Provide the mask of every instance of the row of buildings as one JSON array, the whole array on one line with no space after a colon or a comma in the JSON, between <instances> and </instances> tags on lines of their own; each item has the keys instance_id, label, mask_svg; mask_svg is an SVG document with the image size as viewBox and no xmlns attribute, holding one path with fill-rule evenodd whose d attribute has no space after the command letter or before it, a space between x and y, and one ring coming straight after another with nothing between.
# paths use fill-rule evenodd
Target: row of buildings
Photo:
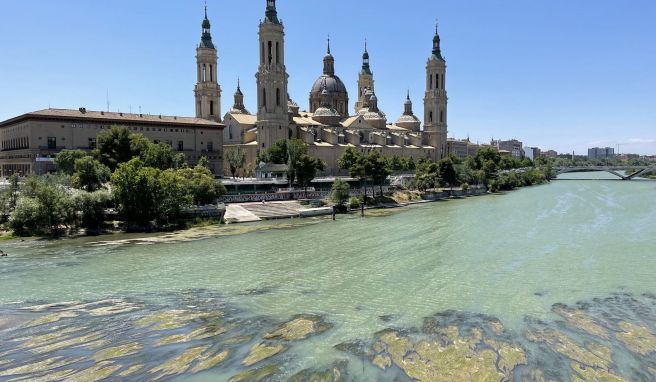
<instances>
[{"instance_id":1,"label":"row of buildings","mask_svg":"<svg viewBox=\"0 0 656 382\"><path fill-rule=\"evenodd\" d=\"M323 62L323 72L309 88L308 111L303 111L288 94L284 25L279 19L275 0L267 0L264 18L259 23L257 86L257 104L252 113L244 106L244 95L239 83L234 94L234 106L223 115L221 109L222 88L218 80L218 56L206 10L202 25L201 40L196 49L197 83L194 89L196 117L169 116L66 109L49 109L28 113L0 123L0 175L4 177L16 172L23 174L54 171L53 155L64 149L91 150L95 148L97 134L114 125L126 126L132 131L144 134L150 141L168 143L176 150L185 154L191 165L204 156L209 159L211 169L218 177L227 172L227 165L223 160L224 149L239 146L245 151L249 166L257 167L256 159L259 152L268 148L281 139L299 139L307 143L310 155L320 158L327 164L326 174L335 175L339 173L337 160L346 148L353 147L366 154L376 149L386 156L414 157L428 157L436 161L452 153L460 157L476 154L481 148L492 147L507 155L521 157L527 154L520 141L492 141L490 145L481 145L465 140L448 139L448 107L446 62L442 54L437 27L425 68L425 86L422 115L416 117L409 91L405 98L404 113L395 121L390 121L381 109L376 95L374 74L366 44L363 54L352 112L347 87L336 73L336 59L331 53L329 40Z\"/></svg>"}]
</instances>

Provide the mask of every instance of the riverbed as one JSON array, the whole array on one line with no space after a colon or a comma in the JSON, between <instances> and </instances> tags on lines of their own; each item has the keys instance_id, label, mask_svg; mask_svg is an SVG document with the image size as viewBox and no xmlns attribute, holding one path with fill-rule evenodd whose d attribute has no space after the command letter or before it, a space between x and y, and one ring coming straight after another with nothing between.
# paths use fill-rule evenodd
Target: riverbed
<instances>
[{"instance_id":1,"label":"riverbed","mask_svg":"<svg viewBox=\"0 0 656 382\"><path fill-rule=\"evenodd\" d=\"M149 380L204 381L308 380L321 375L327 381L495 380L656 381L656 256L653 251L656 234L656 182L619 182L609 179L562 181L503 194L425 204L368 216L340 216L336 222L324 219L267 222L176 235L139 237L131 235L56 241L16 242L2 244L11 257L0 260L0 380Z\"/></svg>"}]
</instances>

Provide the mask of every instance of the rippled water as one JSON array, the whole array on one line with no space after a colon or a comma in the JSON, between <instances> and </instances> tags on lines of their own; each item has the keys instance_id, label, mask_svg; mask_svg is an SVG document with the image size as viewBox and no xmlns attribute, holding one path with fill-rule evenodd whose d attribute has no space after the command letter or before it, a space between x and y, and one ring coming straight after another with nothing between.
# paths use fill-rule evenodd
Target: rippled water
<instances>
[{"instance_id":1,"label":"rippled water","mask_svg":"<svg viewBox=\"0 0 656 382\"><path fill-rule=\"evenodd\" d=\"M159 338L151 328L117 328L116 343L126 343L130 338L139 343L145 369L135 374L135 381L160 375L149 371L157 360L204 345L233 350L227 361L207 370L162 376L182 380L224 380L248 368L241 362L250 349L281 324L300 314L310 314L330 324L330 328L301 341L284 342L285 351L254 366L281 365L271 380L283 380L306 368L326 368L339 360L350 361L342 370L353 380L407 380L410 372L396 365L383 372L369 363L373 351L358 352L334 348L339 344L362 341L364 348L374 343L382 329L406 330L425 327L427 317L451 311L450 325L465 327L475 317L501 321L507 333L503 338L534 354L541 339L525 339L538 322L558 324L564 316L554 313L554 304L561 303L572 307L581 300L592 304L579 306L598 322L611 333L621 332L621 322L632 322L654 333L656 323L632 313L609 320L607 311L653 309L656 267L654 248L656 233L656 182L586 181L558 181L506 194L427 204L361 218L341 215L336 222L325 220L300 220L221 228L185 234L139 240L134 236L42 242L23 242L2 244L11 257L0 260L0 336L4 351L9 340L82 326L90 333L168 310L221 311L229 335L246 334L251 340L234 346L223 345L224 337L192 339L168 349L155 346ZM69 301L94 302L116 298L118 306L135 307L113 315L90 316L86 306L57 321L27 328L29 322L48 314L66 312L62 307L49 307L42 311L20 310L33 305ZM654 353L638 356L613 336L611 348L616 349L608 370L634 380L655 380L649 373ZM91 357L104 346L83 353L61 350L37 356L17 340L10 345L24 350L0 354L0 380L5 369L47 357ZM190 321L170 335L190 332L207 322ZM125 356L116 372L125 371L135 356ZM232 236L216 235L230 228L245 233ZM554 361L552 374L571 365ZM90 367L82 362L54 370ZM432 338L436 332L416 331Z\"/></svg>"}]
</instances>

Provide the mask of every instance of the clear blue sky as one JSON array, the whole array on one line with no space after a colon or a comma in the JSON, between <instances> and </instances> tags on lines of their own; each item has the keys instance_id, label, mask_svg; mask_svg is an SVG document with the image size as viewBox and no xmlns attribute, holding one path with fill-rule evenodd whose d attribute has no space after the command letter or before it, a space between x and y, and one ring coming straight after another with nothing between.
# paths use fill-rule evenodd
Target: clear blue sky
<instances>
[{"instance_id":1,"label":"clear blue sky","mask_svg":"<svg viewBox=\"0 0 656 382\"><path fill-rule=\"evenodd\" d=\"M582 153L590 146L624 144L621 151L656 155L656 1L650 0L405 0L316 1L278 0L278 11L285 24L290 96L305 110L312 82L321 74L327 34L331 35L337 73L349 88L352 112L364 39L368 39L379 104L392 121L402 113L405 93L409 87L417 116L422 116L425 63L430 53L435 20L439 18L443 52L448 62L447 85L450 99L449 136L483 142L495 138L517 138L529 145L566 152ZM204 3L200 0L123 0L101 1L77 0L2 0L0 19L0 120L46 107L106 109L106 92L109 88L111 109L155 114L186 115L194 114L195 48L200 39ZM231 1L207 0L214 41L219 50L219 77L223 90L223 113L232 105L237 76L241 77L247 108L254 110L258 20L264 16L265 0Z\"/></svg>"}]
</instances>

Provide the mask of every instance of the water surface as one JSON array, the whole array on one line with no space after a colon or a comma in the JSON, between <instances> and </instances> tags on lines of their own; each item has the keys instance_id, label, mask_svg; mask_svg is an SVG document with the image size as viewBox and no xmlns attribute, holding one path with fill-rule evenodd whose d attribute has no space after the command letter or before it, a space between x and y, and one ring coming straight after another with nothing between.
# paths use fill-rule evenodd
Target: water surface
<instances>
[{"instance_id":1,"label":"water surface","mask_svg":"<svg viewBox=\"0 0 656 382\"><path fill-rule=\"evenodd\" d=\"M640 354L619 340L624 321L656 333L654 292L656 219L656 182L588 181L559 181L506 194L427 204L375 216L339 216L338 221L306 220L263 223L239 228L247 233L231 236L215 236L226 227L205 231L200 238L177 236L130 241L134 236L73 240L8 243L3 249L12 255L0 262L0 340L16 351L0 354L0 373L12 367L60 356L65 359L90 357L109 346L138 342L138 355L130 354L107 361L109 376L126 371L131 364L145 365L131 376L136 380L161 376L161 380L225 380L240 372L272 364L280 367L269 380L284 380L304 369L337 368L346 380L410 380L411 373L395 363L391 343L383 354L391 363L384 371L370 362L376 354L371 349L385 328L414 333L413 341L439 338L444 347L449 341L442 332L426 329L426 324L461 327L461 337L467 339L471 328L487 328L489 322L501 322L505 333L487 329L483 332L521 348L528 359L515 365L513 379L537 380L531 357L552 340L541 325L562 330L563 311L553 304L567 304L566 311L582 311L610 333L595 339L613 351L607 364L596 366L628 380L655 380L653 353ZM93 343L93 332L103 330L116 333L114 342L71 352L68 347L35 354L19 339L83 327ZM193 373L190 367L180 373L153 372L154 364L197 348L203 354L219 355L221 349L230 349L230 356L213 367ZM296 342L264 337L298 314L310 315L330 327ZM169 311L184 311L207 316L193 317L170 334L134 324L142 318ZM227 332L165 346L156 344L167 335L192 332L200 326L219 325L212 313L221 311L220 324ZM76 309L55 321L32 326L28 323L52 313L70 312L66 306L23 310L29 306L72 301L101 303ZM586 365L581 359L556 352L542 354L555 360L544 372L558 377L576 372L571 360ZM246 367L243 361L251 348L259 343L286 347L270 358ZM53 369L49 373L93 367L83 360ZM91 316L89 310L116 305L117 313ZM584 346L587 333L574 330L566 335ZM224 344L226 337L247 336L242 344ZM357 343L365 350L361 352L335 345Z\"/></svg>"}]
</instances>

